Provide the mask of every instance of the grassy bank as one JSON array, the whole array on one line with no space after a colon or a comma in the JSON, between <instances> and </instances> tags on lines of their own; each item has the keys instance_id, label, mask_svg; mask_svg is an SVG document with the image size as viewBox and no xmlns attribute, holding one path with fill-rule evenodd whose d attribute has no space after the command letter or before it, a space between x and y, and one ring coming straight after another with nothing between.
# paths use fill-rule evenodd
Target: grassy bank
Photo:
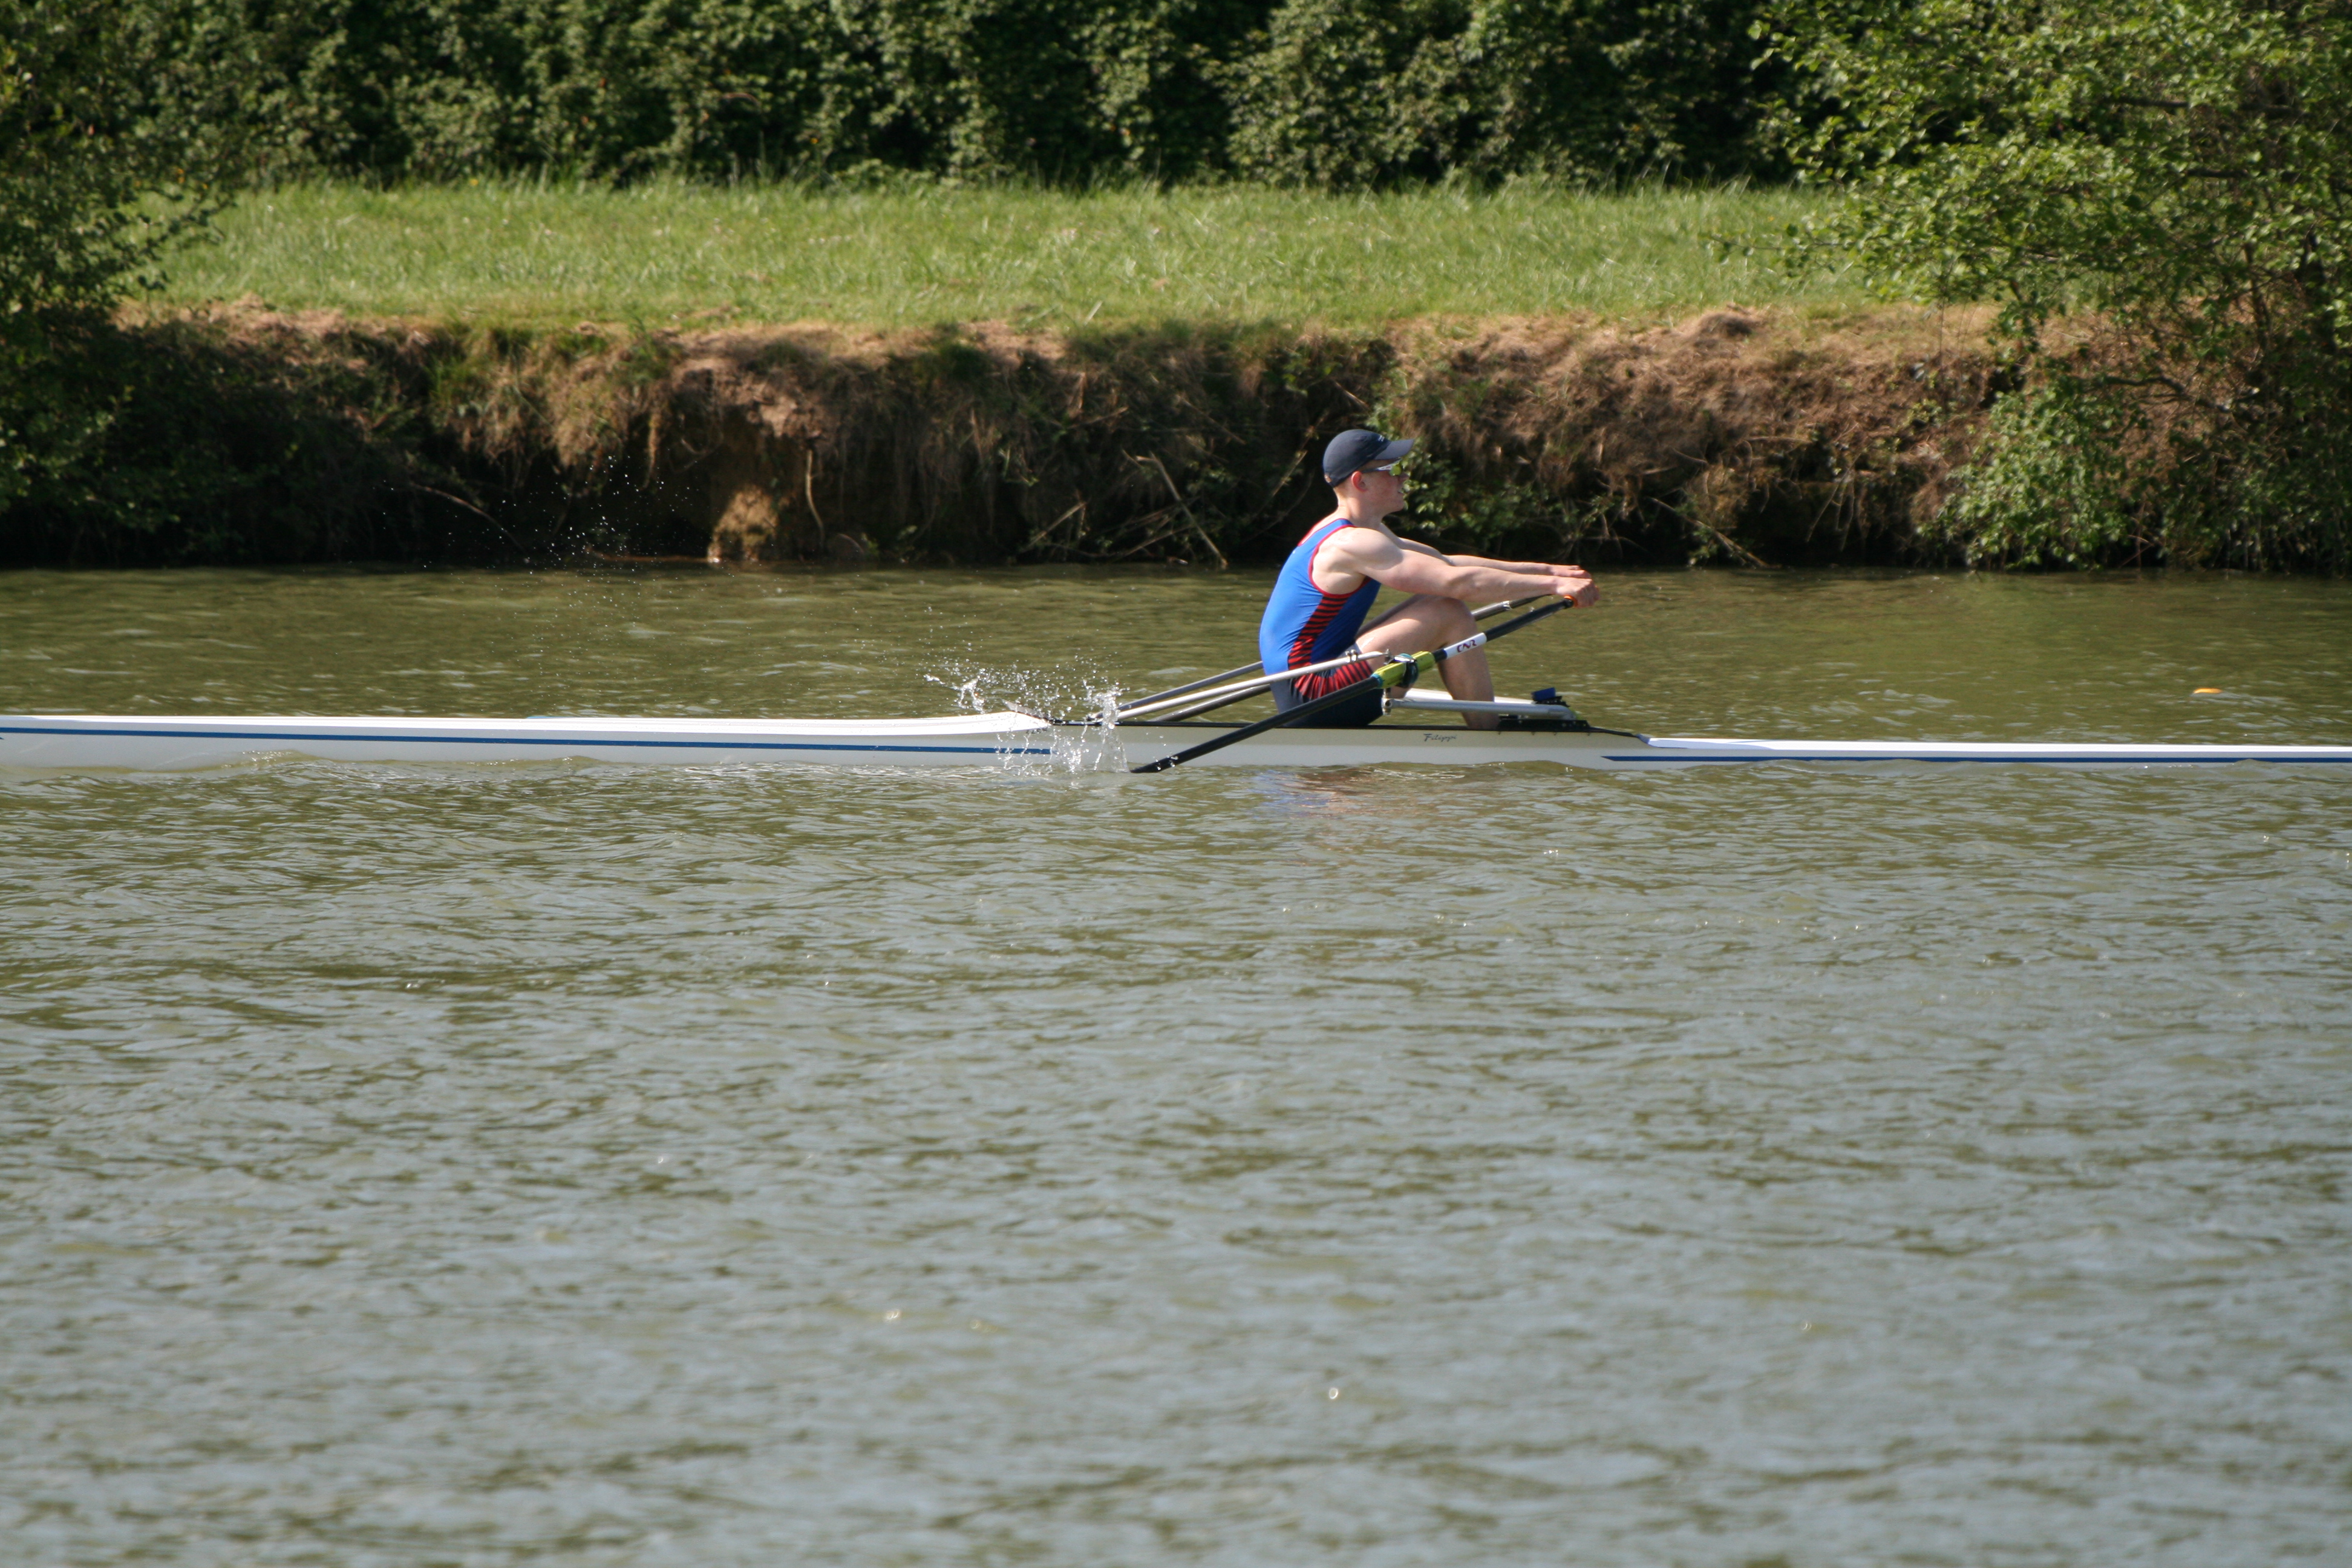
<instances>
[{"instance_id":1,"label":"grassy bank","mask_svg":"<svg viewBox=\"0 0 2352 1568\"><path fill-rule=\"evenodd\" d=\"M1251 188L1064 193L1009 188L588 187L513 183L382 190L318 184L253 194L224 217L219 239L175 257L169 293L102 321L18 321L0 335L0 563L550 559L591 551L749 560L1239 561L1270 559L1326 504L1312 456L1336 429L1369 422L1420 437L1412 529L1439 544L1507 555L1759 563L2001 560L2004 547L1953 521L1996 390L2014 383L1990 350L1985 311L1874 303L1836 277L1790 278L1758 258L1813 201L1794 192L1649 190L1600 196L1542 187L1340 197ZM2135 528L2083 561L2165 560L2165 536ZM2272 563L2261 542L2182 556Z\"/></svg>"},{"instance_id":2,"label":"grassy bank","mask_svg":"<svg viewBox=\"0 0 2352 1568\"><path fill-rule=\"evenodd\" d=\"M1071 194L1014 189L593 188L514 184L383 190L315 184L255 194L224 217L219 239L176 257L166 298L21 348L25 415L53 433L5 516L0 562L555 558L586 550L754 559L1246 561L1276 555L1326 503L1312 456L1337 428L1371 421L1420 436L1412 527L1433 541L1512 555L1757 562L1919 559L1916 526L1974 425L1987 382L1979 321L1868 303L1833 278L1796 281L1744 253L1806 212L1810 199L1784 192L1423 192L1350 199L1247 188Z\"/></svg>"},{"instance_id":3,"label":"grassy bank","mask_svg":"<svg viewBox=\"0 0 2352 1568\"><path fill-rule=\"evenodd\" d=\"M655 184L630 189L497 183L372 191L354 185L296 185L254 195L222 218L219 237L173 259L166 301L184 305L251 297L277 309L546 327L589 321L653 327L821 321L874 329L993 321L1027 331L1121 323L1276 322L1348 329L1411 319L1587 314L1647 324L1726 303L1846 310L1863 303L1859 291L1834 277L1795 280L1738 251L1738 243L1771 240L1818 199L1787 191L1643 191L1603 195L1528 185L1485 195L1438 191L1344 197L1251 187L1077 194L1017 189L912 188L862 193Z\"/></svg>"}]
</instances>

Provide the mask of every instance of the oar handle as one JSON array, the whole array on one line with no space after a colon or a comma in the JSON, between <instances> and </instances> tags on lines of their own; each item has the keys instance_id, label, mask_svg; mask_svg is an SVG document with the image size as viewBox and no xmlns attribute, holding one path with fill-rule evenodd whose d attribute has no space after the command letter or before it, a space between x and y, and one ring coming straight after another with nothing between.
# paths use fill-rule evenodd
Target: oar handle
<instances>
[{"instance_id":1,"label":"oar handle","mask_svg":"<svg viewBox=\"0 0 2352 1568\"><path fill-rule=\"evenodd\" d=\"M1446 647L1391 659L1360 679L1328 694L1158 760L1130 769L1135 773L1164 772L1273 729L1295 725L1368 692L1395 687L1431 671L1448 659L1497 639L1569 606L1573 601L1559 597L1488 632L1481 632Z\"/></svg>"}]
</instances>

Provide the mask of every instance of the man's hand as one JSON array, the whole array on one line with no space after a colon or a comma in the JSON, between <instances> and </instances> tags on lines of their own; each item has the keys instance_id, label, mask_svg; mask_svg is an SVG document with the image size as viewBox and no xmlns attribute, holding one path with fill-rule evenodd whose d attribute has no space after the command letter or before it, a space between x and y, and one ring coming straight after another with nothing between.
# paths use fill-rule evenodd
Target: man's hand
<instances>
[{"instance_id":1,"label":"man's hand","mask_svg":"<svg viewBox=\"0 0 2352 1568\"><path fill-rule=\"evenodd\" d=\"M1562 598L1570 600L1579 607L1591 608L1597 599L1599 588L1589 573L1576 565L1547 564L1545 569L1552 577L1552 591Z\"/></svg>"}]
</instances>

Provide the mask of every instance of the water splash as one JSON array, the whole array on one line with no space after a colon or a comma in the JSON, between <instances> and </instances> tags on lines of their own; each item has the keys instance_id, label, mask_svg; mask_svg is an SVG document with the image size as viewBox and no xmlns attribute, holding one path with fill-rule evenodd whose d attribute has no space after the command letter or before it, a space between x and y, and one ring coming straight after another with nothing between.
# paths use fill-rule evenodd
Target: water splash
<instances>
[{"instance_id":1,"label":"water splash","mask_svg":"<svg viewBox=\"0 0 2352 1568\"><path fill-rule=\"evenodd\" d=\"M1124 767L1116 744L1106 744L1108 729L1115 727L1121 689L1115 684L1096 686L1088 672L980 666L951 667L945 674L925 674L924 680L950 691L956 710L982 714L1010 711L1064 723L1070 714L1087 714L1097 726L1059 728L1049 736L1050 758L1035 751L1034 735L1008 741L1000 752L1000 763L1010 768L1031 767L1069 773L1119 771Z\"/></svg>"},{"instance_id":2,"label":"water splash","mask_svg":"<svg viewBox=\"0 0 2352 1568\"><path fill-rule=\"evenodd\" d=\"M925 682L947 688L952 691L954 706L960 711L983 713L991 710L980 691L986 675L984 671L952 685L940 676L925 673Z\"/></svg>"},{"instance_id":3,"label":"water splash","mask_svg":"<svg viewBox=\"0 0 2352 1568\"><path fill-rule=\"evenodd\" d=\"M1066 669L1043 670L1015 667L958 665L940 674L925 674L925 681L950 690L956 710L982 713L1007 710L1061 721L1075 713L1097 715L1105 710L1107 694L1093 684L1100 676ZM1115 710L1117 688L1110 689L1108 705Z\"/></svg>"}]
</instances>

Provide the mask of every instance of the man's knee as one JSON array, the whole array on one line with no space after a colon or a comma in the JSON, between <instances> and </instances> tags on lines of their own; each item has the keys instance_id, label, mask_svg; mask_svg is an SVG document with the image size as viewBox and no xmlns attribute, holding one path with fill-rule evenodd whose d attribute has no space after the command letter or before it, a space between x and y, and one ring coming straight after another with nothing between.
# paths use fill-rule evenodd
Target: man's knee
<instances>
[{"instance_id":1,"label":"man's knee","mask_svg":"<svg viewBox=\"0 0 2352 1568\"><path fill-rule=\"evenodd\" d=\"M1475 631L1475 618L1461 601L1432 595L1416 596L1367 632L1363 646L1385 650L1426 651L1465 639Z\"/></svg>"}]
</instances>

